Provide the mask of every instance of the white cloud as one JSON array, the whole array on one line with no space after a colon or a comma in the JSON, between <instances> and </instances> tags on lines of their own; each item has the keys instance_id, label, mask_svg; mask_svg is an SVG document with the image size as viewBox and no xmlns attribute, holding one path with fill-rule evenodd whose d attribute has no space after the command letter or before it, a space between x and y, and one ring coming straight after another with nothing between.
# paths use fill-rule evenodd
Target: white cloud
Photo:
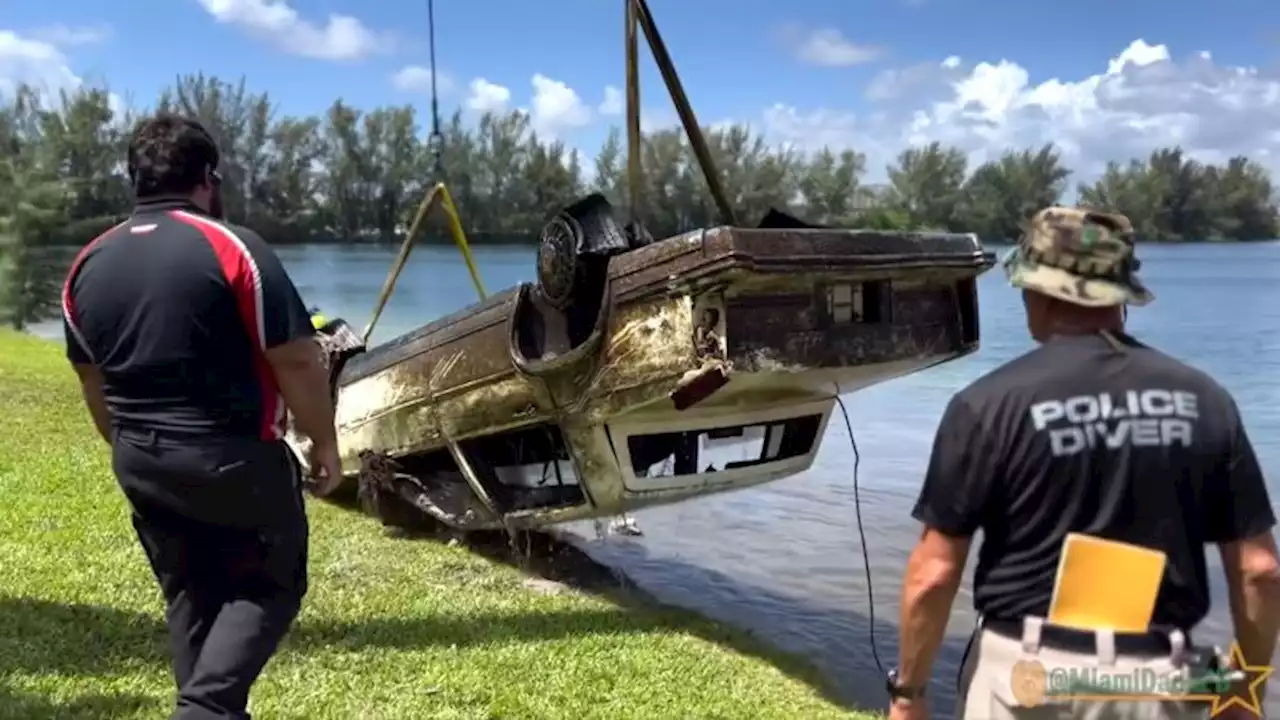
<instances>
[{"instance_id":1,"label":"white cloud","mask_svg":"<svg viewBox=\"0 0 1280 720\"><path fill-rule=\"evenodd\" d=\"M611 85L604 88L604 98L598 108L598 112L602 115L619 115L623 112L625 105L623 94L617 87Z\"/></svg>"},{"instance_id":2,"label":"white cloud","mask_svg":"<svg viewBox=\"0 0 1280 720\"><path fill-rule=\"evenodd\" d=\"M63 89L73 89L83 82L70 68L68 59L61 49L52 43L22 36L10 30L0 30L0 95L10 95L22 84L30 85L45 93L54 94Z\"/></svg>"},{"instance_id":3,"label":"white cloud","mask_svg":"<svg viewBox=\"0 0 1280 720\"><path fill-rule=\"evenodd\" d=\"M521 111L528 113L532 129L544 137L557 137L567 132L590 124L595 118L595 114L578 93L564 82L550 78L539 73L531 77L532 93L529 107L519 107ZM512 94L510 89L481 77L471 80L469 93L464 103L469 110L476 112L504 112L510 109ZM610 101L610 91L616 92L615 88L606 88L604 110Z\"/></svg>"},{"instance_id":4,"label":"white cloud","mask_svg":"<svg viewBox=\"0 0 1280 720\"><path fill-rule=\"evenodd\" d=\"M531 125L540 134L553 137L565 131L585 126L593 120L593 113L574 90L561 81L555 80L540 74L535 74L532 78L533 93L531 115Z\"/></svg>"},{"instance_id":5,"label":"white cloud","mask_svg":"<svg viewBox=\"0 0 1280 720\"><path fill-rule=\"evenodd\" d=\"M809 150L824 145L855 148L867 154L869 175L882 178L886 166L904 147L938 141L965 149L974 165L996 157L1002 152L1054 142L1076 173L1072 180L1087 180L1097 175L1108 160L1128 161L1161 146L1181 145L1191 156L1217 163L1235 154L1246 154L1280 172L1280 72L1220 65L1205 51L1183 59L1172 58L1168 48L1138 39L1104 65L1106 69L1078 79L1053 78L1034 84L1025 68L1010 60L974 63L950 56L941 62L885 71L867 87L868 108L860 112L830 108L807 111L777 103L763 113L764 128L770 139Z\"/></svg>"},{"instance_id":6,"label":"white cloud","mask_svg":"<svg viewBox=\"0 0 1280 720\"><path fill-rule=\"evenodd\" d=\"M0 99L11 95L23 84L34 88L48 102L55 102L58 92L64 90L74 90L84 85L85 81L71 69L69 58L59 44L47 40L23 36L11 30L0 29ZM108 98L114 112L121 113L124 109L124 103L118 95L111 93ZM68 44L76 44L69 35L62 39Z\"/></svg>"},{"instance_id":7,"label":"white cloud","mask_svg":"<svg viewBox=\"0 0 1280 720\"><path fill-rule=\"evenodd\" d=\"M431 90L432 78L432 69L428 67L411 65L403 68L393 75L391 80L394 87L399 90L407 92L429 94ZM436 75L436 89L441 94L445 94L454 90L454 81L448 73L441 71Z\"/></svg>"},{"instance_id":8,"label":"white cloud","mask_svg":"<svg viewBox=\"0 0 1280 720\"><path fill-rule=\"evenodd\" d=\"M309 58L338 61L359 59L390 48L392 41L389 36L370 30L358 19L348 15L330 14L323 26L302 18L300 14L282 0L199 0L200 4L220 23L232 25L274 43L287 52Z\"/></svg>"},{"instance_id":9,"label":"white cloud","mask_svg":"<svg viewBox=\"0 0 1280 720\"><path fill-rule=\"evenodd\" d=\"M112 30L109 25L102 24L91 26L70 26L58 24L36 29L31 34L33 39L43 41L59 47L67 47L91 45L104 42L112 36Z\"/></svg>"},{"instance_id":10,"label":"white cloud","mask_svg":"<svg viewBox=\"0 0 1280 720\"><path fill-rule=\"evenodd\" d=\"M684 129L678 114L673 107L663 108L642 108L640 116L641 131L646 133L674 129ZM705 121L700 118L700 123L705 125Z\"/></svg>"},{"instance_id":11,"label":"white cloud","mask_svg":"<svg viewBox=\"0 0 1280 720\"><path fill-rule=\"evenodd\" d=\"M506 110L511 98L511 91L504 86L492 83L484 78L475 78L470 84L470 93L465 103L468 109L478 112L500 112Z\"/></svg>"},{"instance_id":12,"label":"white cloud","mask_svg":"<svg viewBox=\"0 0 1280 720\"><path fill-rule=\"evenodd\" d=\"M798 59L807 64L826 67L848 67L868 63L882 56L882 48L875 46L858 44L845 37L840 30L833 28L806 29L797 25L787 25L780 30L783 42L790 46Z\"/></svg>"}]
</instances>

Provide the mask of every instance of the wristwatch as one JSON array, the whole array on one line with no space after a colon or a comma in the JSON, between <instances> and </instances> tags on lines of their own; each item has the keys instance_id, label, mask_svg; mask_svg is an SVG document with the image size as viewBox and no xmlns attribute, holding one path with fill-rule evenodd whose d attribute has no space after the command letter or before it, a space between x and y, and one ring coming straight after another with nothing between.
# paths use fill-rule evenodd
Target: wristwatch
<instances>
[{"instance_id":1,"label":"wristwatch","mask_svg":"<svg viewBox=\"0 0 1280 720\"><path fill-rule=\"evenodd\" d=\"M925 693L925 687L910 687L899 684L899 673L897 668L891 668L887 674L886 686L886 690L891 700L896 700L901 699L910 701L919 699L923 697Z\"/></svg>"}]
</instances>

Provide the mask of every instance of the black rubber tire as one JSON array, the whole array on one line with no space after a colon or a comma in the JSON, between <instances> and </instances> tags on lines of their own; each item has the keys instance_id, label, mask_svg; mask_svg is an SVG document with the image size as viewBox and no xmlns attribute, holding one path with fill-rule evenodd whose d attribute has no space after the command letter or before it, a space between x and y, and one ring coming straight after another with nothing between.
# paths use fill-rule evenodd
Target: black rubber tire
<instances>
[{"instance_id":1,"label":"black rubber tire","mask_svg":"<svg viewBox=\"0 0 1280 720\"><path fill-rule=\"evenodd\" d=\"M576 288L579 270L579 259L577 253L577 245L582 235L582 227L569 214L561 213L548 222L540 232L537 256L537 286L541 295L551 307L562 310L572 302Z\"/></svg>"}]
</instances>

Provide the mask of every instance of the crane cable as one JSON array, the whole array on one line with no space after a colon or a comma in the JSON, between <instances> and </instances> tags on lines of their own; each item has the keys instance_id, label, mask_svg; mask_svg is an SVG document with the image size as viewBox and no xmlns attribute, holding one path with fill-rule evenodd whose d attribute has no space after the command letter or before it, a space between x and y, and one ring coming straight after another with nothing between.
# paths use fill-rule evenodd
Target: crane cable
<instances>
[{"instance_id":1,"label":"crane cable","mask_svg":"<svg viewBox=\"0 0 1280 720\"><path fill-rule=\"evenodd\" d=\"M437 206L446 214L451 235L468 269L472 282L481 301L485 300L487 296L471 253L457 209L443 180L444 172L442 155L443 141L440 125L436 72L434 20L434 0L427 0L430 50L432 109L432 130L428 141L433 157L434 182L419 206L402 242L400 249L385 280L370 320L363 333L362 340L367 345L406 264L414 243L430 211Z\"/></svg>"},{"instance_id":2,"label":"crane cable","mask_svg":"<svg viewBox=\"0 0 1280 720\"><path fill-rule=\"evenodd\" d=\"M442 160L443 138L440 128L440 121L437 86L437 70L435 48L434 0L428 0L428 15L429 49L431 73L432 129L429 139L429 143L433 158L433 169L436 181L441 182L443 178L443 164Z\"/></svg>"},{"instance_id":3,"label":"crane cable","mask_svg":"<svg viewBox=\"0 0 1280 720\"><path fill-rule=\"evenodd\" d=\"M432 193L438 197L439 204L446 214L449 222L450 232L467 267L472 281L480 300L485 300L487 296L463 229L457 208L444 182L443 148L444 140L441 130L437 84L437 70L435 46L434 0L427 0L428 11L429 51L431 70L432 120L432 130L428 141L433 157L435 180L435 188ZM428 210L432 201L432 194L424 202L423 215Z\"/></svg>"}]
</instances>

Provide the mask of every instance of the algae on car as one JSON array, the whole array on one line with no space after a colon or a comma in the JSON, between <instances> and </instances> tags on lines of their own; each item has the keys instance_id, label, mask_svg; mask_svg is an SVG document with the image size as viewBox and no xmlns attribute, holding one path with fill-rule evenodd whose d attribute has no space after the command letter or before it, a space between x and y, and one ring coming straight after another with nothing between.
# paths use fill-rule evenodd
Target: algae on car
<instances>
[{"instance_id":1,"label":"algae on car","mask_svg":"<svg viewBox=\"0 0 1280 720\"><path fill-rule=\"evenodd\" d=\"M312 525L311 588L298 623L256 686L249 710L262 719L519 718L625 719L680 718L871 718L825 700L811 668L712 622L669 609L624 606L583 592L542 592L513 567L485 559L462 546L389 537L377 522L330 503L308 500ZM127 506L111 475L108 449L91 428L72 373L57 344L0 330L0 489L4 509L0 517L0 717L150 718L166 716L172 700L161 597L131 530Z\"/></svg>"}]
</instances>

